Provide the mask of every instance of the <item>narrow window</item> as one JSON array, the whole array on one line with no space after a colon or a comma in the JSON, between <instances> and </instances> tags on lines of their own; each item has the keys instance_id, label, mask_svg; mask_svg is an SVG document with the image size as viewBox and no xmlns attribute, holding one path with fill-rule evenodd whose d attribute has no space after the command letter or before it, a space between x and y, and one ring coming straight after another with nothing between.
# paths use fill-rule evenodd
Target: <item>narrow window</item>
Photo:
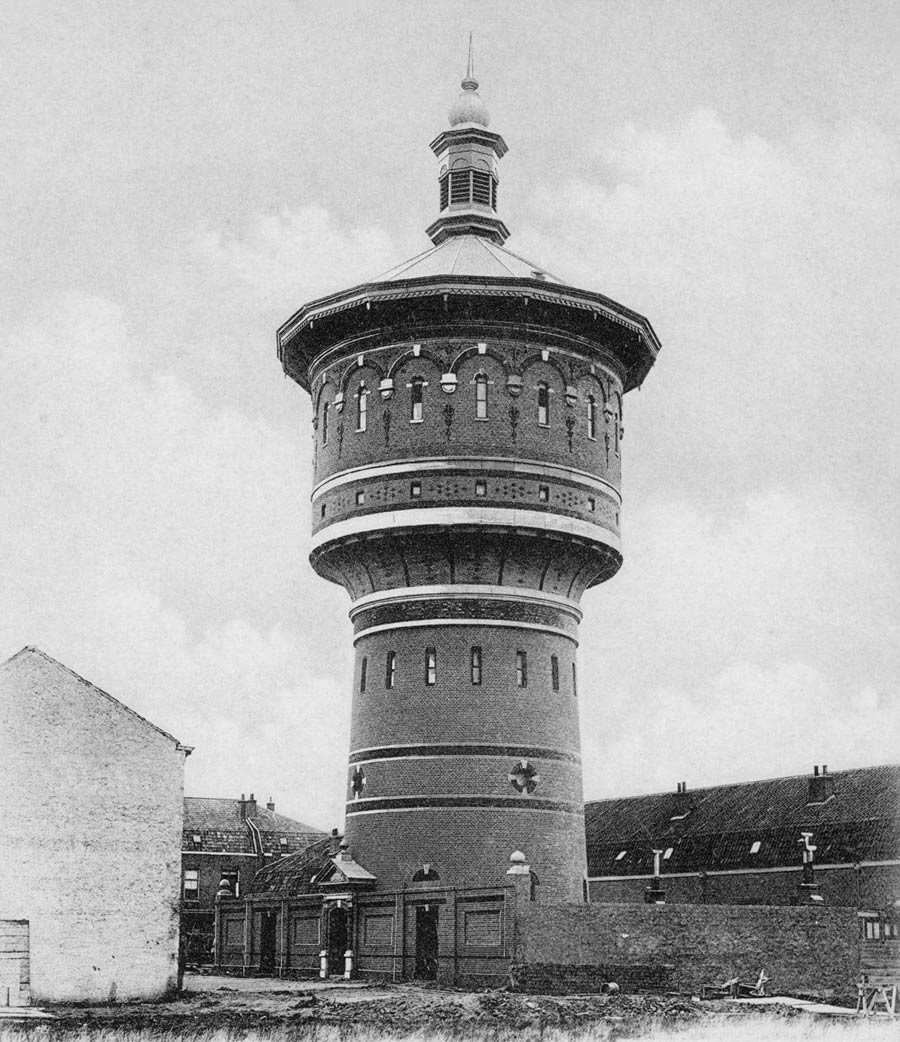
<instances>
[{"instance_id":1,"label":"narrow window","mask_svg":"<svg viewBox=\"0 0 900 1042\"><path fill-rule=\"evenodd\" d=\"M551 659L551 675L552 689L555 693L559 691L559 663L558 656L552 654Z\"/></svg>"},{"instance_id":2,"label":"narrow window","mask_svg":"<svg viewBox=\"0 0 900 1042\"><path fill-rule=\"evenodd\" d=\"M326 508L327 504L323 503L321 506L321 516L323 519L326 515Z\"/></svg>"},{"instance_id":3,"label":"narrow window","mask_svg":"<svg viewBox=\"0 0 900 1042\"><path fill-rule=\"evenodd\" d=\"M321 442L323 446L327 445L328 439L329 415L329 403L325 402L323 406L322 417L322 435Z\"/></svg>"},{"instance_id":4,"label":"narrow window","mask_svg":"<svg viewBox=\"0 0 900 1042\"><path fill-rule=\"evenodd\" d=\"M516 652L516 679L517 687L524 688L527 686L527 656L526 652L520 650Z\"/></svg>"},{"instance_id":5,"label":"narrow window","mask_svg":"<svg viewBox=\"0 0 900 1042\"><path fill-rule=\"evenodd\" d=\"M434 686L436 679L436 650L433 648L427 648L425 658L425 681L427 686Z\"/></svg>"},{"instance_id":6,"label":"narrow window","mask_svg":"<svg viewBox=\"0 0 900 1042\"><path fill-rule=\"evenodd\" d=\"M476 419L488 419L488 380L486 374L480 373L475 376L476 414Z\"/></svg>"},{"instance_id":7,"label":"narrow window","mask_svg":"<svg viewBox=\"0 0 900 1042\"><path fill-rule=\"evenodd\" d=\"M440 211L446 209L449 203L449 174L444 174L440 179Z\"/></svg>"},{"instance_id":8,"label":"narrow window","mask_svg":"<svg viewBox=\"0 0 900 1042\"><path fill-rule=\"evenodd\" d=\"M541 485L539 488L539 500L546 503L549 499L549 487L545 485Z\"/></svg>"},{"instance_id":9,"label":"narrow window","mask_svg":"<svg viewBox=\"0 0 900 1042\"><path fill-rule=\"evenodd\" d=\"M393 651L389 651L386 658L386 664L385 685L386 689L391 689L394 687L396 672L396 653Z\"/></svg>"},{"instance_id":10,"label":"narrow window","mask_svg":"<svg viewBox=\"0 0 900 1042\"><path fill-rule=\"evenodd\" d=\"M423 419L423 391L424 381L418 377L413 379L411 386L411 409L410 418L411 422L421 422Z\"/></svg>"},{"instance_id":11,"label":"narrow window","mask_svg":"<svg viewBox=\"0 0 900 1042\"><path fill-rule=\"evenodd\" d=\"M496 179L492 178L492 200L491 204L493 209L496 210L497 208L498 183Z\"/></svg>"},{"instance_id":12,"label":"narrow window","mask_svg":"<svg viewBox=\"0 0 900 1042\"><path fill-rule=\"evenodd\" d=\"M482 682L482 648L479 646L473 646L471 649L471 658L470 662L471 670L471 683L474 685L480 685Z\"/></svg>"},{"instance_id":13,"label":"narrow window","mask_svg":"<svg viewBox=\"0 0 900 1042\"><path fill-rule=\"evenodd\" d=\"M186 901L199 901L199 870L191 869L185 869L183 873L183 896Z\"/></svg>"},{"instance_id":14,"label":"narrow window","mask_svg":"<svg viewBox=\"0 0 900 1042\"><path fill-rule=\"evenodd\" d=\"M549 400L549 386L545 383L539 383L537 388L538 394L538 421L539 425L548 426L550 421L549 418L550 407Z\"/></svg>"},{"instance_id":15,"label":"narrow window","mask_svg":"<svg viewBox=\"0 0 900 1042\"><path fill-rule=\"evenodd\" d=\"M364 384L361 384L356 396L356 428L357 432L365 432L367 425L367 398L368 394Z\"/></svg>"},{"instance_id":16,"label":"narrow window","mask_svg":"<svg viewBox=\"0 0 900 1042\"><path fill-rule=\"evenodd\" d=\"M357 505L364 505L365 501L365 491L361 490L357 491L355 499Z\"/></svg>"},{"instance_id":17,"label":"narrow window","mask_svg":"<svg viewBox=\"0 0 900 1042\"><path fill-rule=\"evenodd\" d=\"M475 487L475 495L478 497L482 497L486 496L486 481L482 480L476 480Z\"/></svg>"},{"instance_id":18,"label":"narrow window","mask_svg":"<svg viewBox=\"0 0 900 1042\"><path fill-rule=\"evenodd\" d=\"M587 398L586 412L588 437L594 441L596 437L596 399L590 394Z\"/></svg>"},{"instance_id":19,"label":"narrow window","mask_svg":"<svg viewBox=\"0 0 900 1042\"><path fill-rule=\"evenodd\" d=\"M410 498L416 499L421 498L421 493L422 489L420 481L414 481L410 483Z\"/></svg>"},{"instance_id":20,"label":"narrow window","mask_svg":"<svg viewBox=\"0 0 900 1042\"><path fill-rule=\"evenodd\" d=\"M577 673L576 664L574 661L572 664L572 676L573 696L577 697L578 693L577 686Z\"/></svg>"},{"instance_id":21,"label":"narrow window","mask_svg":"<svg viewBox=\"0 0 900 1042\"><path fill-rule=\"evenodd\" d=\"M367 657L364 656L361 661L359 690L362 694L366 691L367 669Z\"/></svg>"},{"instance_id":22,"label":"narrow window","mask_svg":"<svg viewBox=\"0 0 900 1042\"><path fill-rule=\"evenodd\" d=\"M596 502L594 497L588 497L587 504L588 502L588 508L590 512L595 512L596 506Z\"/></svg>"}]
</instances>

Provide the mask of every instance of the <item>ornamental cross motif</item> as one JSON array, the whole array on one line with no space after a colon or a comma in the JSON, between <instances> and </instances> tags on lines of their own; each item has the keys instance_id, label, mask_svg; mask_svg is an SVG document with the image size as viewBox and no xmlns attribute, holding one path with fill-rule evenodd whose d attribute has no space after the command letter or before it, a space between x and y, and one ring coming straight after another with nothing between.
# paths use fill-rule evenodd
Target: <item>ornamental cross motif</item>
<instances>
[{"instance_id":1,"label":"ornamental cross motif","mask_svg":"<svg viewBox=\"0 0 900 1042\"><path fill-rule=\"evenodd\" d=\"M509 781L518 792L524 792L529 795L535 790L540 780L540 776L534 766L524 759L513 767L508 776Z\"/></svg>"}]
</instances>

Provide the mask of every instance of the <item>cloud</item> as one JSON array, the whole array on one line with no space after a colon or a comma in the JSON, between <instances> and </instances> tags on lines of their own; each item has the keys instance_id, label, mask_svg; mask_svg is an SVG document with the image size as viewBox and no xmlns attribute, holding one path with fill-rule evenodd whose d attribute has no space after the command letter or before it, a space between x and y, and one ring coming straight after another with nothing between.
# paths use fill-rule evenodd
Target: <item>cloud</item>
<instances>
[{"instance_id":1,"label":"cloud","mask_svg":"<svg viewBox=\"0 0 900 1042\"><path fill-rule=\"evenodd\" d=\"M241 235L227 235L220 230L208 230L198 234L195 243L196 252L226 284L243 286L264 306L279 307L286 315L300 303L369 280L395 264L398 256L390 238L383 230L373 227L341 228L330 212L315 203L294 211L254 215Z\"/></svg>"},{"instance_id":2,"label":"cloud","mask_svg":"<svg viewBox=\"0 0 900 1042\"><path fill-rule=\"evenodd\" d=\"M657 500L637 510L628 529L626 566L610 584L585 596L580 653L586 795L592 797L671 787L677 779L702 784L803 771L815 761L849 767L894 760L900 732L900 701L892 681L899 669L896 570L881 567L891 555L854 501L829 498L824 509L821 489L754 493L735 512L713 511L686 501Z\"/></svg>"},{"instance_id":3,"label":"cloud","mask_svg":"<svg viewBox=\"0 0 900 1042\"><path fill-rule=\"evenodd\" d=\"M634 726L614 729L612 735L588 734L585 741L586 791L588 798L638 792L674 791L676 782L686 780L690 788L730 781L743 781L809 771L813 764L826 763L835 769L895 761L900 731L900 713L885 713L878 700L861 691L848 698L847 692L837 689L811 664L791 660L770 667L739 660L689 690L677 685L660 686L640 705L614 691L611 714L631 712Z\"/></svg>"},{"instance_id":4,"label":"cloud","mask_svg":"<svg viewBox=\"0 0 900 1042\"><path fill-rule=\"evenodd\" d=\"M665 348L640 400L629 404L643 415L649 403L665 437L636 428L642 455L660 480L690 480L694 472L715 473L715 488L736 495L740 481L781 483L825 473L868 496L885 494L866 477L870 466L888 471L900 450L900 423L890 390L900 379L900 359L891 339L900 316L895 284L900 265L900 241L893 231L900 223L900 155L896 141L862 119L831 127L806 125L784 142L731 131L714 112L702 110L661 131L628 126L597 131L593 168L556 191L542 190L532 199L532 231L519 248L545 258L552 269L580 284L603 291L648 315L661 335Z\"/></svg>"},{"instance_id":5,"label":"cloud","mask_svg":"<svg viewBox=\"0 0 900 1042\"><path fill-rule=\"evenodd\" d=\"M5 657L26 643L38 645L196 748L187 774L204 793L228 795L236 787L272 787L277 795L291 794L295 814L336 820L343 791L342 761L346 752L346 712L338 693L345 672L317 653L346 622L339 600L323 590L314 610L303 610L306 632L287 606L300 601L298 582L318 582L303 565L302 541L293 535L308 525L303 462L293 436L233 410L212 410L169 371L141 378L136 363L140 346L121 311L107 299L67 293L51 301L45 314L0 334L0 353L11 407L0 414L0 466L4 475L4 609L0 622L0 650Z\"/></svg>"}]
</instances>

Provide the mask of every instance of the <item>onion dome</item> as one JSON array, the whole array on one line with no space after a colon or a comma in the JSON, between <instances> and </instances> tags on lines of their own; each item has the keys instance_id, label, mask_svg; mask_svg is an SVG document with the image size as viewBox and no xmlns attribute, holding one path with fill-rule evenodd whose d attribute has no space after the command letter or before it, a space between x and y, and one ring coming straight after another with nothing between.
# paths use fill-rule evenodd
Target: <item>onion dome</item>
<instances>
[{"instance_id":1,"label":"onion dome","mask_svg":"<svg viewBox=\"0 0 900 1042\"><path fill-rule=\"evenodd\" d=\"M470 32L467 72L461 83L462 89L456 100L450 108L448 114L450 125L454 127L465 124L475 124L484 127L489 126L489 114L485 104L477 92L479 85L473 74L473 59L472 36Z\"/></svg>"}]
</instances>

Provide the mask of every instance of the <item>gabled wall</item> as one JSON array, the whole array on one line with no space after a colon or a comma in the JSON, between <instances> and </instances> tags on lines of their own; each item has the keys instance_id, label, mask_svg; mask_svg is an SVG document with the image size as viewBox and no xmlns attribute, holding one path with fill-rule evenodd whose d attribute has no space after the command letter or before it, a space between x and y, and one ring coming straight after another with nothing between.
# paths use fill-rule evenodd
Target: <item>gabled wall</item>
<instances>
[{"instance_id":1,"label":"gabled wall","mask_svg":"<svg viewBox=\"0 0 900 1042\"><path fill-rule=\"evenodd\" d=\"M25 650L0 667L0 782L4 796L0 865L0 918L29 920L32 1001L106 1001L159 998L176 989L178 968L178 910L183 786L184 747L40 652Z\"/></svg>"}]
</instances>

